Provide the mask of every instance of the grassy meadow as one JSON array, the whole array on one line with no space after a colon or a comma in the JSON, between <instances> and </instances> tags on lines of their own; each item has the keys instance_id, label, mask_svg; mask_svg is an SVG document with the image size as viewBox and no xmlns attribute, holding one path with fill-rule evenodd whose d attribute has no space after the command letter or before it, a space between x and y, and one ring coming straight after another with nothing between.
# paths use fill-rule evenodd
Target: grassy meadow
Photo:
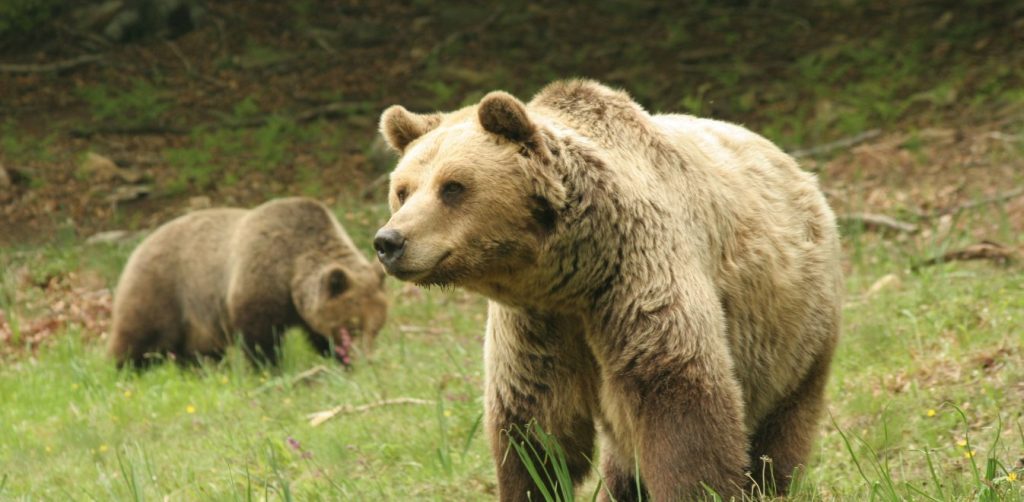
<instances>
[{"instance_id":1,"label":"grassy meadow","mask_svg":"<svg viewBox=\"0 0 1024 502\"><path fill-rule=\"evenodd\" d=\"M74 326L36 352L7 357L0 368L0 500L489 500L495 496L494 472L481 426L483 300L461 291L423 290L388 280L393 309L372 358L360 357L351 372L315 355L299 336L288 336L281 368L253 369L236 349L222 362L187 371L167 364L141 374L119 373L105 357L101 338ZM1024 274L1018 266L1000 267L985 263L956 262L911 270L915 247L847 227L848 292L843 335L829 389L829 410L814 457L791 500L1024 500L1020 459L1023 449L1024 362L1020 341L1024 326ZM112 286L135 240L117 244L63 243L2 251L3 299L20 298L13 273L24 266L53 275L91 268ZM339 217L367 253L371 233L387 214L385 206L338 208ZM340 405L359 405L406 397L431 401L427 404L391 404L340 415L313 427L308 415ZM990 207L969 217L981 219L997 217L1000 209ZM587 499L599 488L593 479L578 496ZM896 278L877 282L891 272ZM949 236L953 243L968 236Z\"/></svg>"}]
</instances>

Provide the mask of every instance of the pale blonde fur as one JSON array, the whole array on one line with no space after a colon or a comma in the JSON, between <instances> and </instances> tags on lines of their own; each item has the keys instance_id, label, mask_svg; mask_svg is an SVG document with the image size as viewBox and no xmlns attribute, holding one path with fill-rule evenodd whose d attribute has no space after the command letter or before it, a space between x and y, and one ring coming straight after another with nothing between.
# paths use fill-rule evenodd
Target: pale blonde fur
<instances>
[{"instance_id":1,"label":"pale blonde fur","mask_svg":"<svg viewBox=\"0 0 1024 502\"><path fill-rule=\"evenodd\" d=\"M760 456L772 456L775 476L757 480L784 489L794 468L806 460L816 431L829 364L839 331L841 285L838 237L833 215L813 177L769 141L737 125L683 115L650 115L624 93L587 80L552 83L526 105L504 93L490 93L480 104L449 114L433 115L436 125L401 145L404 154L392 175L392 218L385 227L406 237L404 255L388 269L399 278L425 284L452 284L479 292L491 299L485 347L487 417L503 500L522 500L537 488L516 458L508 459L508 428L534 419L562 441L575 482L587 474L595 429L603 436L602 461L606 485L618 501L638 498L633 467L639 465L641 491L659 501L703 496L702 482L725 495L737 495L748 482L745 471L761 474ZM420 123L403 109L383 116L382 131L393 121ZM452 182L465 187L458 201L445 200L442 190Z\"/></svg>"}]
</instances>

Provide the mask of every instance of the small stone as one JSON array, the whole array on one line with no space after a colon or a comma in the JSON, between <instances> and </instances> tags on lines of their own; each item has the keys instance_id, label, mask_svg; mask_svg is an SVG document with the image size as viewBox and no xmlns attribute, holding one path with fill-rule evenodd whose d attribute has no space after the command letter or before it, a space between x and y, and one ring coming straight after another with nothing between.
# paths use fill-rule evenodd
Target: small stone
<instances>
[{"instance_id":1,"label":"small stone","mask_svg":"<svg viewBox=\"0 0 1024 502\"><path fill-rule=\"evenodd\" d=\"M86 244L92 244L113 243L124 239L129 236L129 232L124 230L113 230L111 231L107 231L96 233L85 240Z\"/></svg>"},{"instance_id":2,"label":"small stone","mask_svg":"<svg viewBox=\"0 0 1024 502\"><path fill-rule=\"evenodd\" d=\"M0 165L0 187L5 189L10 187L14 184L10 176L4 166Z\"/></svg>"},{"instance_id":3,"label":"small stone","mask_svg":"<svg viewBox=\"0 0 1024 502\"><path fill-rule=\"evenodd\" d=\"M80 172L85 175L100 181L111 181L119 176L119 168L111 159L93 152L87 152L85 157L80 167Z\"/></svg>"}]
</instances>

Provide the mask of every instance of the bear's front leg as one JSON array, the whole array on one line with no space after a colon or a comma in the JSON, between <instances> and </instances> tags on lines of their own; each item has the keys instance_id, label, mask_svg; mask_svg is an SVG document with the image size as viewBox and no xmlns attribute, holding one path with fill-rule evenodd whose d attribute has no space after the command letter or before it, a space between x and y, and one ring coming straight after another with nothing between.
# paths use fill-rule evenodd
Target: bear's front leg
<instances>
[{"instance_id":1,"label":"bear's front leg","mask_svg":"<svg viewBox=\"0 0 1024 502\"><path fill-rule=\"evenodd\" d=\"M739 495L746 484L745 470L748 464L748 438L743 419L743 405L740 387L734 376L728 351L724 344L724 333L713 314L704 316L665 310L656 315L641 317L647 320L631 332L607 332L601 358L604 386L600 393L608 447L603 449L605 483L612 492L601 495L607 499L609 495L616 500L635 500L645 491L653 501L697 500L710 498L709 488L726 500ZM634 478L638 469L641 483ZM628 322L619 325L625 331Z\"/></svg>"},{"instance_id":2,"label":"bear's front leg","mask_svg":"<svg viewBox=\"0 0 1024 502\"><path fill-rule=\"evenodd\" d=\"M522 445L550 494L563 493L546 452L530 429L532 423L554 437L564 452L569 478L577 486L590 470L595 432L593 419L598 383L597 366L584 340L580 324L569 319L534 316L491 302L485 346L486 385L485 398L486 425L498 474L499 496L502 501L542 500L542 490L536 484L510 440Z\"/></svg>"}]
</instances>

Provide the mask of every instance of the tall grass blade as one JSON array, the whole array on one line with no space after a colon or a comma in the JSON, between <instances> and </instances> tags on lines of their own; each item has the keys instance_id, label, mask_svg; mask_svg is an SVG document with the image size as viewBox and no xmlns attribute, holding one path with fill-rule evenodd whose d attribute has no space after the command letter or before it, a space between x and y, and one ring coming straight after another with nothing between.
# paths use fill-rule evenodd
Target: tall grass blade
<instances>
[{"instance_id":1,"label":"tall grass blade","mask_svg":"<svg viewBox=\"0 0 1024 502\"><path fill-rule=\"evenodd\" d=\"M480 427L483 418L483 414L481 411L478 415L466 436L460 456L464 462L469 449L472 445L472 441Z\"/></svg>"}]
</instances>

